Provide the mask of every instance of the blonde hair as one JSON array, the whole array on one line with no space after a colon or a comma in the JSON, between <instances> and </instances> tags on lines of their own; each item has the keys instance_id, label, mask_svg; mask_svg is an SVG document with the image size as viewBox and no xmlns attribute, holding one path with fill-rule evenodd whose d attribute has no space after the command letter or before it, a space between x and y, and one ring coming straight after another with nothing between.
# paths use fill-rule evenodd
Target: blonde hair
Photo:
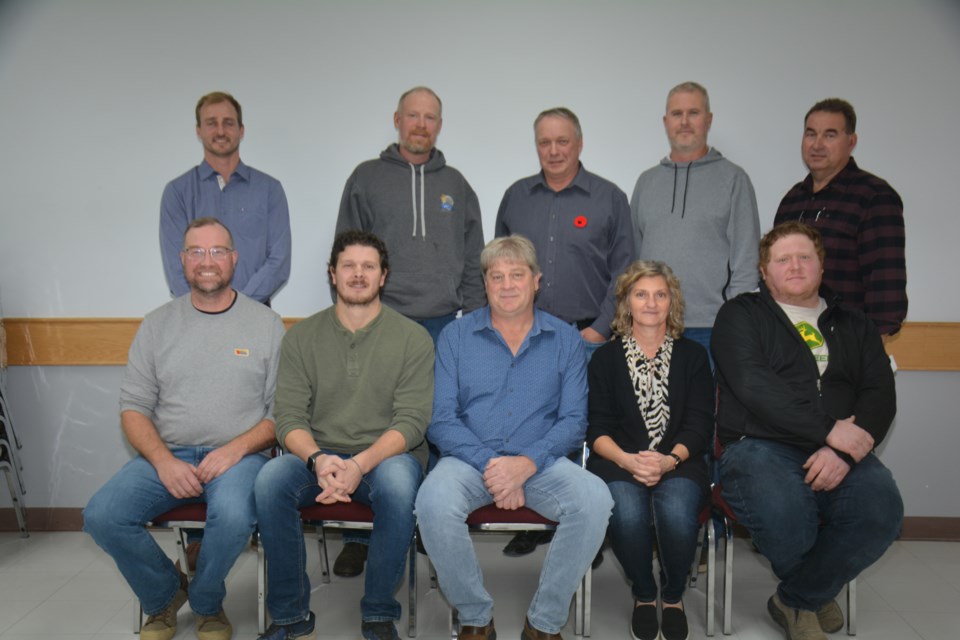
<instances>
[{"instance_id":1,"label":"blonde hair","mask_svg":"<svg viewBox=\"0 0 960 640\"><path fill-rule=\"evenodd\" d=\"M616 287L616 308L614 318L611 324L611 329L614 334L624 338L632 334L633 319L630 307L629 295L637 281L646 277L663 277L670 293L670 306L666 321L667 334L672 338L677 339L683 334L685 305L679 279L675 275L670 267L665 262L637 260L633 263L618 277Z\"/></svg>"}]
</instances>

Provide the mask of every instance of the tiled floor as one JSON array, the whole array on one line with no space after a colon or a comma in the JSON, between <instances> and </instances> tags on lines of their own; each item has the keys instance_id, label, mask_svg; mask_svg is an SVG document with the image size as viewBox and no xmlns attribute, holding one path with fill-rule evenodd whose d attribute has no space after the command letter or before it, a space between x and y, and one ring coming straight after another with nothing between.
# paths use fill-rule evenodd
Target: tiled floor
<instances>
[{"instance_id":1,"label":"tiled floor","mask_svg":"<svg viewBox=\"0 0 960 640\"><path fill-rule=\"evenodd\" d=\"M135 601L110 559L83 533L35 533L23 540L15 532L0 534L0 640L131 640ZM960 543L899 542L858 580L859 636L862 640L955 640L960 637ZM545 547L525 559L507 559L499 551L509 538L498 535L476 537L487 584L497 601L496 617L499 637L503 640L519 638L524 613L535 586ZM765 612L766 600L776 583L765 562L742 540L737 540L733 633L731 640L777 639L784 637ZM592 637L599 640L629 638L630 597L619 567L608 550L605 562L594 575ZM318 616L318 637L327 640L359 639L359 604L363 578L335 579L332 584L315 587L311 606ZM249 549L240 559L228 579L227 612L234 624L236 640L256 639L256 553ZM425 559L419 557L419 639L436 640L448 638L448 609L437 591L428 591ZM705 580L701 579L698 588L685 596L692 638L704 638ZM186 608L181 611L178 639L195 638L193 619ZM311 580L319 584L316 546L309 543ZM167 531L155 534L172 556L173 536ZM718 604L717 639L723 638ZM331 540L331 556L339 550L339 540ZM404 585L398 597L405 605L407 591ZM563 636L572 639L572 620Z\"/></svg>"}]
</instances>

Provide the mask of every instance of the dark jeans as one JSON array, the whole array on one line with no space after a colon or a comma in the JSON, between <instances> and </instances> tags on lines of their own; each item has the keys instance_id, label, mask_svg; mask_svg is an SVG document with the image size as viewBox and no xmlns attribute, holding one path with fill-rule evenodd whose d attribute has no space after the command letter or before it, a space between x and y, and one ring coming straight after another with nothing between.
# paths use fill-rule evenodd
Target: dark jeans
<instances>
[{"instance_id":1,"label":"dark jeans","mask_svg":"<svg viewBox=\"0 0 960 640\"><path fill-rule=\"evenodd\" d=\"M767 440L746 438L727 445L719 462L724 496L741 523L748 529L759 551L770 560L774 572L780 580L777 592L785 605L795 608L814 611L836 597L843 586L880 558L899 533L903 515L903 504L896 484L889 470L872 453L853 467L839 486L831 491L814 491L804 482L805 470L801 468L809 455L792 446Z\"/></svg>"},{"instance_id":2,"label":"dark jeans","mask_svg":"<svg viewBox=\"0 0 960 640\"><path fill-rule=\"evenodd\" d=\"M635 599L644 602L656 601L658 592L652 569L654 536L658 547L660 571L660 591L663 602L673 604L679 602L683 594L687 575L693 562L697 544L698 516L703 504L705 494L695 482L687 478L677 477L662 481L652 488L625 481L614 481L607 485L615 502L608 529L611 546L627 577L632 583L632 594Z\"/></svg>"}]
</instances>

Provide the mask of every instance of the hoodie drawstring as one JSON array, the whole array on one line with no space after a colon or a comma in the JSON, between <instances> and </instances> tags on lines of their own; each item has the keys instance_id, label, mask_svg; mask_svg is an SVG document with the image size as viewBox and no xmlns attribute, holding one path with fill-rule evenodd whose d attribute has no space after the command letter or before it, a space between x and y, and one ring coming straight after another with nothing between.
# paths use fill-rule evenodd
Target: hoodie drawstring
<instances>
[{"instance_id":1,"label":"hoodie drawstring","mask_svg":"<svg viewBox=\"0 0 960 640\"><path fill-rule=\"evenodd\" d=\"M421 236L425 241L425 186L424 165L420 165L420 222ZM416 237L417 223L417 215L418 209L416 195L416 168L413 164L409 164L411 171L411 190L413 213L413 222L412 237Z\"/></svg>"},{"instance_id":2,"label":"hoodie drawstring","mask_svg":"<svg viewBox=\"0 0 960 640\"><path fill-rule=\"evenodd\" d=\"M688 189L693 162L690 162L687 166L687 172L684 186L683 199L681 213L681 218L684 218L687 193ZM678 165L674 162L674 174L673 197L671 208L671 213L674 213L678 175Z\"/></svg>"}]
</instances>

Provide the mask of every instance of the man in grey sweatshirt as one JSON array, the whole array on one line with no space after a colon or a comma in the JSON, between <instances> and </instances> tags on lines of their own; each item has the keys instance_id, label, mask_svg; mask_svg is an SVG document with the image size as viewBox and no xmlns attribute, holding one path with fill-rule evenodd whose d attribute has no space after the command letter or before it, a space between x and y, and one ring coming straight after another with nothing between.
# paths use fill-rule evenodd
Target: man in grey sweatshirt
<instances>
[{"instance_id":1,"label":"man in grey sweatshirt","mask_svg":"<svg viewBox=\"0 0 960 640\"><path fill-rule=\"evenodd\" d=\"M434 92L427 87L416 87L402 94L393 118L400 140L386 148L379 158L361 163L348 178L343 194L336 227L336 234L353 228L374 233L386 243L393 264L389 288L384 291L383 302L426 328L435 341L442 327L455 318L458 311L469 312L486 304L478 257L484 245L482 225L478 198L461 173L446 163L443 153L434 146L442 126L442 103Z\"/></svg>"},{"instance_id":2,"label":"man in grey sweatshirt","mask_svg":"<svg viewBox=\"0 0 960 640\"><path fill-rule=\"evenodd\" d=\"M707 90L696 82L685 82L669 90L663 123L672 151L660 163L639 176L631 200L631 208L636 231L637 259L666 261L680 279L686 304L685 336L701 343L709 350L710 335L716 314L723 302L741 293L756 289L759 233L758 209L752 183L743 169L728 160L706 142L712 121Z\"/></svg>"}]
</instances>

